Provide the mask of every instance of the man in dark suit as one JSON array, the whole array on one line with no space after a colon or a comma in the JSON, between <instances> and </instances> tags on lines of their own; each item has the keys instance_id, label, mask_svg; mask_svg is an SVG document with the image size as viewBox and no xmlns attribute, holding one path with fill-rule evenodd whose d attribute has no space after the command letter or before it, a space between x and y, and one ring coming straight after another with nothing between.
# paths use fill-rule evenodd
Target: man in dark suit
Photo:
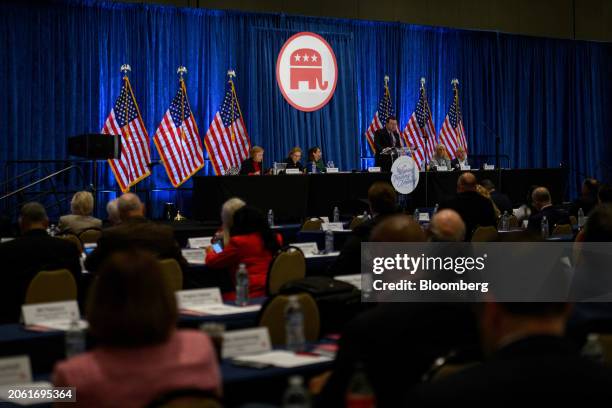
<instances>
[{"instance_id":1,"label":"man in dark suit","mask_svg":"<svg viewBox=\"0 0 612 408\"><path fill-rule=\"evenodd\" d=\"M149 221L144 217L145 211L144 206L136 194L127 193L119 197L117 204L121 223L117 226L104 229L95 249L87 258L85 262L85 267L90 273L95 273L106 258L117 250L138 249L150 251L161 259L174 258L184 270L188 264L182 256L180 247L174 238L174 233L171 227Z\"/></svg>"},{"instance_id":2,"label":"man in dark suit","mask_svg":"<svg viewBox=\"0 0 612 408\"><path fill-rule=\"evenodd\" d=\"M465 241L470 241L474 230L479 226L496 226L496 216L492 201L479 194L476 189L477 183L476 177L470 172L465 172L459 178L457 184L457 193L456 197L440 205L440 208L447 208L455 210L460 215L464 222L466 227Z\"/></svg>"},{"instance_id":3,"label":"man in dark suit","mask_svg":"<svg viewBox=\"0 0 612 408\"><path fill-rule=\"evenodd\" d=\"M390 171L392 164L392 156L386 153L385 149L392 148L400 148L401 146L400 135L398 129L397 119L393 116L387 116L385 127L376 131L374 135L375 155L375 164L377 167L381 167L381 171L386 172Z\"/></svg>"},{"instance_id":4,"label":"man in dark suit","mask_svg":"<svg viewBox=\"0 0 612 408\"><path fill-rule=\"evenodd\" d=\"M489 191L492 200L495 204L502 214L506 211L509 215L513 215L513 210L512 203L508 196L496 190L495 184L489 179L485 179L480 182L482 186Z\"/></svg>"},{"instance_id":5,"label":"man in dark suit","mask_svg":"<svg viewBox=\"0 0 612 408\"><path fill-rule=\"evenodd\" d=\"M404 406L427 407L447 407L451 406L472 407L516 407L528 405L533 406L582 406L592 401L612 401L612 374L604 366L581 356L575 346L562 337L570 309L567 303L503 303L487 302L480 304L479 315L482 347L488 357L484 363L472 366L433 383L419 385L409 392Z\"/></svg>"},{"instance_id":6,"label":"man in dark suit","mask_svg":"<svg viewBox=\"0 0 612 408\"><path fill-rule=\"evenodd\" d=\"M347 390L357 365L361 364L376 397L377 408L402 407L403 392L408 386L418 383L437 358L448 354L452 350L461 350L478 341L476 324L469 303L409 302L405 303L381 303L351 320L343 330L333 367L333 371L316 402L317 407L344 407ZM373 228L370 239L376 242L423 242L426 238L419 225L406 215L393 215L387 217ZM457 235L461 231L453 231L450 235Z\"/></svg>"},{"instance_id":7,"label":"man in dark suit","mask_svg":"<svg viewBox=\"0 0 612 408\"><path fill-rule=\"evenodd\" d=\"M28 285L37 273L43 270L54 270L66 268L72 273L78 286L81 279L80 253L76 245L68 241L47 235L48 219L44 208L40 203L33 202L24 205L20 211L19 224L22 235L16 239L0 245L0 259L2 263L2 285L0 285L0 323L18 322L21 306L24 301Z\"/></svg>"},{"instance_id":8,"label":"man in dark suit","mask_svg":"<svg viewBox=\"0 0 612 408\"><path fill-rule=\"evenodd\" d=\"M469 166L469 164L465 150L462 146L459 146L456 150L455 154L456 156L455 158L451 160L451 168L457 170L461 170L461 166Z\"/></svg>"},{"instance_id":9,"label":"man in dark suit","mask_svg":"<svg viewBox=\"0 0 612 408\"><path fill-rule=\"evenodd\" d=\"M532 194L532 198L533 204L537 212L532 213L528 221L528 227L530 231L538 233L541 229L541 223L543 218L546 217L549 227L549 231L551 234L555 226L561 224L570 224L569 215L566 210L556 207L552 205L550 193L546 187L537 187Z\"/></svg>"},{"instance_id":10,"label":"man in dark suit","mask_svg":"<svg viewBox=\"0 0 612 408\"><path fill-rule=\"evenodd\" d=\"M598 180L593 178L586 178L583 182L581 188L581 192L580 197L573 201L570 210L570 215L577 216L580 208L582 208L584 215L588 216L591 211L598 203L598 193L600 188L600 184Z\"/></svg>"}]
</instances>

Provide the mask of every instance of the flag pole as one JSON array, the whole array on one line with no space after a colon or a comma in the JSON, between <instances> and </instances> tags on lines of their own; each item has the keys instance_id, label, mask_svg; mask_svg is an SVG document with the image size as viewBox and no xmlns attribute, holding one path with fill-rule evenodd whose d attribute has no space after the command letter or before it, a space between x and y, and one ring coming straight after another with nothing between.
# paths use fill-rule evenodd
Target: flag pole
<instances>
[{"instance_id":1,"label":"flag pole","mask_svg":"<svg viewBox=\"0 0 612 408\"><path fill-rule=\"evenodd\" d=\"M236 75L234 70L230 69L231 70L228 70L227 74L229 78L228 83L230 84L232 95L231 107L231 111L232 125L230 125L230 129L231 141L234 142L235 140L235 136L233 123L235 112L234 107L236 100L236 96L235 89L233 81L233 79Z\"/></svg>"},{"instance_id":2,"label":"flag pole","mask_svg":"<svg viewBox=\"0 0 612 408\"><path fill-rule=\"evenodd\" d=\"M177 70L177 74L179 75L179 82L181 90L181 122L180 126L181 132L181 137L184 141L185 137L183 124L185 101L186 90L183 75L187 73L187 69L183 66L179 66Z\"/></svg>"},{"instance_id":3,"label":"flag pole","mask_svg":"<svg viewBox=\"0 0 612 408\"><path fill-rule=\"evenodd\" d=\"M451 82L453 89L454 98L453 103L455 104L456 110L457 119L457 123L462 123L461 113L459 104L458 91L459 80L457 78L453 78ZM455 138L456 138L455 142L458 147L461 146L465 149L465 146L462 145L462 142L457 134L455 134Z\"/></svg>"}]
</instances>

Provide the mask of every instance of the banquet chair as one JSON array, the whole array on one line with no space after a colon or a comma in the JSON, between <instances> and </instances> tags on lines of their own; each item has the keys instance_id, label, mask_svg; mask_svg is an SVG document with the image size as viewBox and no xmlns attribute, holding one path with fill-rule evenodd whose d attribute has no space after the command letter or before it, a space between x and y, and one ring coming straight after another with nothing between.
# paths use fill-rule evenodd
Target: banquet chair
<instances>
[{"instance_id":1,"label":"banquet chair","mask_svg":"<svg viewBox=\"0 0 612 408\"><path fill-rule=\"evenodd\" d=\"M55 302L73 300L77 300L77 285L75 279L68 269L58 269L60 270L44 271L37 273L30 283L26 292L25 300L25 304L29 304Z\"/></svg>"},{"instance_id":2,"label":"banquet chair","mask_svg":"<svg viewBox=\"0 0 612 408\"><path fill-rule=\"evenodd\" d=\"M350 230L353 230L358 226L367 220L367 217L366 217L362 215L358 215L360 216L355 216L351 221L349 227Z\"/></svg>"},{"instance_id":3,"label":"banquet chair","mask_svg":"<svg viewBox=\"0 0 612 408\"><path fill-rule=\"evenodd\" d=\"M320 218L308 218L303 224L301 230L304 231L320 231L322 226L323 222Z\"/></svg>"},{"instance_id":4,"label":"banquet chair","mask_svg":"<svg viewBox=\"0 0 612 408\"><path fill-rule=\"evenodd\" d=\"M477 227L473 234L471 241L474 242L489 242L496 241L498 237L498 233L495 227L491 226L487 226L485 227Z\"/></svg>"},{"instance_id":5,"label":"banquet chair","mask_svg":"<svg viewBox=\"0 0 612 408\"><path fill-rule=\"evenodd\" d=\"M267 295L274 295L278 293L280 289L285 283L304 278L306 273L306 262L303 252L298 248L289 246L278 252L271 262L269 268L266 281L266 291Z\"/></svg>"},{"instance_id":6,"label":"banquet chair","mask_svg":"<svg viewBox=\"0 0 612 408\"><path fill-rule=\"evenodd\" d=\"M570 235L574 233L570 224L557 224L553 230L552 235Z\"/></svg>"},{"instance_id":7,"label":"banquet chair","mask_svg":"<svg viewBox=\"0 0 612 408\"><path fill-rule=\"evenodd\" d=\"M102 233L101 229L97 228L88 228L79 233L78 236L79 240L80 239L83 244L93 243L97 243L97 242L100 237Z\"/></svg>"},{"instance_id":8,"label":"banquet chair","mask_svg":"<svg viewBox=\"0 0 612 408\"><path fill-rule=\"evenodd\" d=\"M83 252L83 245L81 241L77 235L70 233L64 233L66 234L58 235L57 238L63 239L74 244L77 248L80 254L81 253Z\"/></svg>"},{"instance_id":9,"label":"banquet chair","mask_svg":"<svg viewBox=\"0 0 612 408\"><path fill-rule=\"evenodd\" d=\"M216 395L212 391L187 388L189 389L178 389L172 390L160 396L146 406L146 408L224 408Z\"/></svg>"},{"instance_id":10,"label":"banquet chair","mask_svg":"<svg viewBox=\"0 0 612 408\"><path fill-rule=\"evenodd\" d=\"M286 345L285 318L285 309L289 302L289 295L277 295L266 302L262 307L258 321L260 326L268 328L272 344L277 345ZM304 336L306 341L313 342L319 338L320 326L320 317L318 307L312 296L306 293L300 293L295 295L297 298L304 316Z\"/></svg>"},{"instance_id":11,"label":"banquet chair","mask_svg":"<svg viewBox=\"0 0 612 408\"><path fill-rule=\"evenodd\" d=\"M177 291L182 290L183 286L183 276L181 268L177 261L174 259L170 258L168 259L163 259L159 261L162 272L166 283L173 293Z\"/></svg>"}]
</instances>

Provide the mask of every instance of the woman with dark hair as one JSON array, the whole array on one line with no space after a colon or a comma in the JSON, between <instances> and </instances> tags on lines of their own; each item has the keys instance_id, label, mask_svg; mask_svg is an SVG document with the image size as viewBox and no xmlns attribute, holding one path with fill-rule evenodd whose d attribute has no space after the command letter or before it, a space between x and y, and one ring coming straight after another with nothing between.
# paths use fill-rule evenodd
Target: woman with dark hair
<instances>
[{"instance_id":1,"label":"woman with dark hair","mask_svg":"<svg viewBox=\"0 0 612 408\"><path fill-rule=\"evenodd\" d=\"M54 385L61 387L75 387L79 390L76 406L88 407L120 405L124 407L142 407L169 391L180 389L194 389L210 391L220 396L221 386L220 372L212 343L205 334L194 330L176 330L177 308L174 294L168 287L162 274L158 261L152 254L143 251L115 252L103 263L92 288L87 309L87 316L90 326L89 332L96 341L96 348L92 350L56 364L53 375Z\"/></svg>"},{"instance_id":2,"label":"woman with dark hair","mask_svg":"<svg viewBox=\"0 0 612 408\"><path fill-rule=\"evenodd\" d=\"M307 169L310 173L312 170L312 165L314 162L316 169L316 173L325 173L327 170L325 165L322 159L322 152L320 147L316 146L309 149L308 154L308 165Z\"/></svg>"},{"instance_id":3,"label":"woman with dark hair","mask_svg":"<svg viewBox=\"0 0 612 408\"><path fill-rule=\"evenodd\" d=\"M209 268L228 268L233 280L239 264L244 263L247 269L249 277L249 298L265 296L267 274L270 262L282 244L282 238L270 229L264 216L258 209L247 205L237 210L234 214L229 243L225 246L222 252L215 253L210 246L206 251L206 263ZM235 299L235 292L225 293L223 299L230 300Z\"/></svg>"}]
</instances>

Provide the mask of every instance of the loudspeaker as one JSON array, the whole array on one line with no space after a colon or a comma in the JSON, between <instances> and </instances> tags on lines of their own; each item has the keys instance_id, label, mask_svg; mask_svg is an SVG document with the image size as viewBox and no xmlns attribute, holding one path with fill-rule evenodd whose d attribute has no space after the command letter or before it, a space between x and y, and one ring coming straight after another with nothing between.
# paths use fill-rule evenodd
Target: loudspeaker
<instances>
[{"instance_id":1,"label":"loudspeaker","mask_svg":"<svg viewBox=\"0 0 612 408\"><path fill-rule=\"evenodd\" d=\"M121 140L119 135L99 134L82 134L84 135L73 136L68 139L68 154L71 155L87 159L101 160L104 159L119 159L121 154Z\"/></svg>"}]
</instances>

